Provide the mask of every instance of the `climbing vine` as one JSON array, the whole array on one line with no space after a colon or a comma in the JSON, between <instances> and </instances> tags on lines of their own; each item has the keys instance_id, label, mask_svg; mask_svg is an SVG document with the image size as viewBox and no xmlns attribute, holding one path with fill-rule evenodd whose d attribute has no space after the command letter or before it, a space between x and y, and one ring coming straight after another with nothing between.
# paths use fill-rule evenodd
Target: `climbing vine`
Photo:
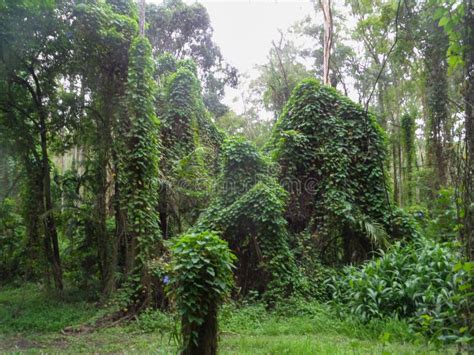
<instances>
[{"instance_id":1,"label":"climbing vine","mask_svg":"<svg viewBox=\"0 0 474 355\"><path fill-rule=\"evenodd\" d=\"M406 180L407 186L405 190L407 191L407 200L408 204L412 203L413 199L413 165L416 158L415 143L415 130L416 128L414 116L406 114L401 117L401 128L402 134L401 141L404 152L405 158L406 170L405 168Z\"/></svg>"},{"instance_id":2,"label":"climbing vine","mask_svg":"<svg viewBox=\"0 0 474 355\"><path fill-rule=\"evenodd\" d=\"M374 248L383 247L387 242L388 234L393 231L392 225L392 214L385 189L386 184L381 162L385 156L384 134L372 114L368 113L359 105L340 95L332 88L321 85L316 79L305 79L296 87L275 127L273 138L274 156L281 168L280 175L281 182L290 195L290 200L286 215L291 230L296 233L309 229L313 236L323 258L335 260L342 258L340 252L342 246L344 260L348 262L365 259Z\"/></svg>"},{"instance_id":3,"label":"climbing vine","mask_svg":"<svg viewBox=\"0 0 474 355\"><path fill-rule=\"evenodd\" d=\"M287 296L297 289L300 280L293 256L289 249L288 238L284 216L287 194L269 173L269 163L259 154L254 146L243 138L227 138L223 147L221 172L218 183L217 195L209 207L200 218L197 226L198 230L213 230L220 231L238 257L236 277L241 294L245 295L251 291L257 292L265 297L270 303L281 297Z\"/></svg>"},{"instance_id":4,"label":"climbing vine","mask_svg":"<svg viewBox=\"0 0 474 355\"><path fill-rule=\"evenodd\" d=\"M229 294L233 284L232 269L235 257L231 252L226 242L213 232L205 231L201 233L185 234L171 241L172 262L169 266L170 276L170 281L167 287L168 291L175 301L181 320L182 354L217 354L217 315L218 307Z\"/></svg>"},{"instance_id":5,"label":"climbing vine","mask_svg":"<svg viewBox=\"0 0 474 355\"><path fill-rule=\"evenodd\" d=\"M157 74L163 86L158 99L158 109L162 118L162 125L161 134L163 145L163 153L161 161L161 170L163 175L161 200L160 204L161 224L165 236L177 235L183 232L193 224L198 216L198 211L206 207L210 196L212 181L217 172L217 158L222 140L222 134L218 131L205 108L202 96L195 63L190 60L178 61L166 54L158 58L158 69Z\"/></svg>"},{"instance_id":6,"label":"climbing vine","mask_svg":"<svg viewBox=\"0 0 474 355\"><path fill-rule=\"evenodd\" d=\"M158 128L159 122L154 111L154 99L155 85L153 79L153 73L154 67L151 55L151 47L146 38L136 37L132 43L130 50L127 89L127 107L130 120L130 127L127 138L129 150L124 158L124 163L122 175L123 197L123 203L126 207L127 227L127 240L130 244L126 262L130 263L135 275L139 275L146 299L151 296L150 289L151 284L150 275L147 264L163 250L160 233L158 213L157 213L159 185L158 176L159 146L159 133ZM145 304L150 300L144 300Z\"/></svg>"}]
</instances>

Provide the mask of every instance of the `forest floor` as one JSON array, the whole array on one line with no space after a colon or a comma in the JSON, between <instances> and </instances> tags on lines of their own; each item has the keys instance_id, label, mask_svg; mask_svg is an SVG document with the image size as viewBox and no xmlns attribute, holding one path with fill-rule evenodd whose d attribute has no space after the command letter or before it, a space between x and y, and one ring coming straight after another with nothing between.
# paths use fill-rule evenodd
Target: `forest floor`
<instances>
[{"instance_id":1,"label":"forest floor","mask_svg":"<svg viewBox=\"0 0 474 355\"><path fill-rule=\"evenodd\" d=\"M0 289L0 353L144 353L171 354L176 353L177 346L173 336L176 332L173 316L156 311L143 314L134 322L117 326L90 331L84 331L84 324L89 324L103 312L95 303L80 301L81 297L73 292L67 293L59 298L44 291L37 285L29 285L18 288L8 288ZM269 312L260 304L238 306L231 304L223 306L220 318L220 336L219 349L221 354L414 354L455 353L455 348L436 349L424 339L411 333L405 323L394 320L363 325L353 320L340 320L325 306L294 301L279 309Z\"/></svg>"}]
</instances>

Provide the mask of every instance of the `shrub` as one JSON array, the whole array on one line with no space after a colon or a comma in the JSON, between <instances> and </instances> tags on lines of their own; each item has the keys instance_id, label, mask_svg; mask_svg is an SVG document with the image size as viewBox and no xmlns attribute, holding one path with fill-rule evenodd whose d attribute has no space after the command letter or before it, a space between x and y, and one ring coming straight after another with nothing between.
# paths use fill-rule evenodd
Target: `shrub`
<instances>
[{"instance_id":1,"label":"shrub","mask_svg":"<svg viewBox=\"0 0 474 355\"><path fill-rule=\"evenodd\" d=\"M22 218L17 211L17 207L14 200L6 197L3 201L0 201L0 278L2 282L11 281L16 276L24 276L27 272L25 263L27 254L21 251L26 249L27 241L25 237L26 232L24 227Z\"/></svg>"},{"instance_id":2,"label":"shrub","mask_svg":"<svg viewBox=\"0 0 474 355\"><path fill-rule=\"evenodd\" d=\"M218 306L228 294L233 284L232 269L235 257L230 251L226 242L213 232L206 231L201 233L186 234L173 241L170 247L172 255L172 261L170 265L170 281L168 285L168 290L176 303L178 313L181 318L181 332L183 345L182 354L215 354L217 350L217 310Z\"/></svg>"},{"instance_id":3,"label":"shrub","mask_svg":"<svg viewBox=\"0 0 474 355\"><path fill-rule=\"evenodd\" d=\"M425 332L439 340L452 340L457 339L470 340L465 335L467 329L462 326L463 322L460 316L460 309L469 296L466 292L469 286L468 279L471 265L458 263L460 257L451 245L439 243L424 239L419 239L409 245L403 246L399 243L395 244L386 254L365 264L361 268L350 267L345 268L342 276L332 278L330 285L333 290L333 299L342 309L359 317L364 321L372 319L388 317L405 318L418 330Z\"/></svg>"}]
</instances>

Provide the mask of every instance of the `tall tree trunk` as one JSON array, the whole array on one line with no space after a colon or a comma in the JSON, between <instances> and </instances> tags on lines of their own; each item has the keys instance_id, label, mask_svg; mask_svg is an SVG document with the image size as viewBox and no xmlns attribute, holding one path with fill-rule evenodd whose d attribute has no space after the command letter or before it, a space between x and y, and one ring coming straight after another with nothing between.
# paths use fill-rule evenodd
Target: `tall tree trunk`
<instances>
[{"instance_id":1,"label":"tall tree trunk","mask_svg":"<svg viewBox=\"0 0 474 355\"><path fill-rule=\"evenodd\" d=\"M404 207L405 203L403 191L407 188L403 183L404 181L403 176L404 174L403 169L403 165L401 148L400 135L400 131L398 131L397 149L398 163L399 180L400 192L399 197L400 195L399 205L400 207Z\"/></svg>"},{"instance_id":2,"label":"tall tree trunk","mask_svg":"<svg viewBox=\"0 0 474 355\"><path fill-rule=\"evenodd\" d=\"M141 36L145 36L145 15L146 7L145 0L139 0L139 32Z\"/></svg>"},{"instance_id":3,"label":"tall tree trunk","mask_svg":"<svg viewBox=\"0 0 474 355\"><path fill-rule=\"evenodd\" d=\"M464 199L465 211L464 230L467 249L467 255L470 261L474 261L474 207L473 209L474 199L473 183L474 175L474 129L473 125L474 85L474 13L473 0L467 0L465 10L466 47L464 60L466 72L466 84L464 97L465 103L465 127L466 133L467 163L465 175L465 194Z\"/></svg>"},{"instance_id":4,"label":"tall tree trunk","mask_svg":"<svg viewBox=\"0 0 474 355\"><path fill-rule=\"evenodd\" d=\"M114 99L116 95L116 87L119 85L115 83L114 74L110 73L103 91L101 95L103 99L102 116L97 122L97 148L98 152L96 170L96 199L95 203L96 233L97 240L99 268L101 276L102 290L105 296L110 295L114 288L114 275L115 271L114 256L114 241L107 229L108 205L107 200L108 192L110 189L108 178L108 167L110 163L110 159L112 147L112 124L114 117Z\"/></svg>"},{"instance_id":5,"label":"tall tree trunk","mask_svg":"<svg viewBox=\"0 0 474 355\"><path fill-rule=\"evenodd\" d=\"M428 29L428 35L427 44L425 50L425 61L427 73L426 85L428 112L427 138L428 148L428 163L434 171L434 179L432 179L432 194L434 195L441 187L446 185L447 181L447 165L446 160L445 147L449 142L447 141L450 134L448 120L448 101L447 64L446 55L448 44L448 39L442 28L438 25L437 21L433 21Z\"/></svg>"},{"instance_id":6,"label":"tall tree trunk","mask_svg":"<svg viewBox=\"0 0 474 355\"><path fill-rule=\"evenodd\" d=\"M329 70L330 72L330 58L332 46L333 36L333 22L331 6L331 0L319 0L319 4L322 9L324 18L324 33L323 56L323 82L326 86L331 84Z\"/></svg>"},{"instance_id":7,"label":"tall tree trunk","mask_svg":"<svg viewBox=\"0 0 474 355\"><path fill-rule=\"evenodd\" d=\"M392 141L392 154L393 174L393 194L394 202L398 204L399 202L399 197L400 193L399 189L398 176L397 161L398 163L397 155L398 157L396 143L393 136Z\"/></svg>"},{"instance_id":8,"label":"tall tree trunk","mask_svg":"<svg viewBox=\"0 0 474 355\"><path fill-rule=\"evenodd\" d=\"M43 193L44 222L45 244L46 254L51 265L56 289L62 290L63 288L62 271L59 252L59 247L57 231L54 217L54 213L51 190L50 163L47 148L46 119L45 114L42 109L39 115L41 155L42 160L41 165L42 171Z\"/></svg>"},{"instance_id":9,"label":"tall tree trunk","mask_svg":"<svg viewBox=\"0 0 474 355\"><path fill-rule=\"evenodd\" d=\"M48 271L42 267L38 268L38 265L44 266L44 255L41 243L41 223L40 218L43 208L43 191L42 174L37 173L41 170L33 165L38 162L28 157L24 157L25 175L25 189L21 192L22 208L22 213L26 226L26 230L28 250L28 262L26 279L33 277L40 272L44 272L46 282L48 282Z\"/></svg>"}]
</instances>

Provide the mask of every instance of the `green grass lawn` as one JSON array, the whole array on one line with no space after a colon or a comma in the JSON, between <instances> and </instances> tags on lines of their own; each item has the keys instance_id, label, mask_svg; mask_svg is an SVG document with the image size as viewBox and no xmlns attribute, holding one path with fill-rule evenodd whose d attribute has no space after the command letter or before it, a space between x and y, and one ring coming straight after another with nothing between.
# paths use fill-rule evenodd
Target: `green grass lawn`
<instances>
[{"instance_id":1,"label":"green grass lawn","mask_svg":"<svg viewBox=\"0 0 474 355\"><path fill-rule=\"evenodd\" d=\"M220 323L220 353L225 354L404 354L455 353L455 348L436 349L428 344L426 340L412 334L406 324L398 321L376 322L368 324L361 324L354 320L341 320L326 306L291 301L290 303L269 313L262 305L249 305L237 307L231 304L224 306L221 312ZM96 319L100 311L94 304L80 301L71 294L60 297L49 294L33 284L21 288L0 290L0 353L108 353L176 353L177 347L173 335L175 331L173 316L157 312L148 312L140 316L137 321L124 325L102 329L91 332L67 333L60 332L66 327L83 325Z\"/></svg>"}]
</instances>

